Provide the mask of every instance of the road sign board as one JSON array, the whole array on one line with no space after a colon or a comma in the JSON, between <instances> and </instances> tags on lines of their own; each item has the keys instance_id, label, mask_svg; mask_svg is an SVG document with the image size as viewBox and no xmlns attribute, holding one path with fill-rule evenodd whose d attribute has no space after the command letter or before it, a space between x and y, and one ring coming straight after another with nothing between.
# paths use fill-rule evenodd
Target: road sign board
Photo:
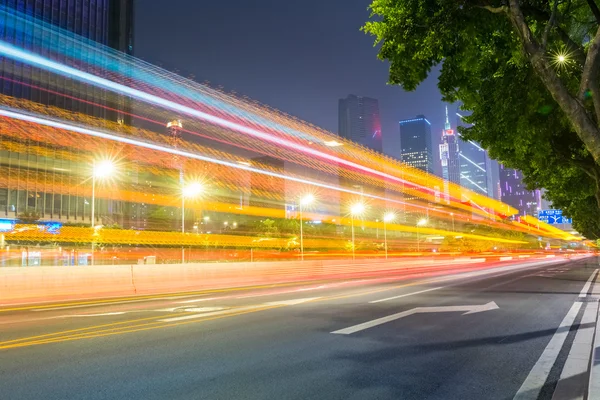
<instances>
[{"instance_id":1,"label":"road sign board","mask_svg":"<svg viewBox=\"0 0 600 400\"><path fill-rule=\"evenodd\" d=\"M548 210L540 210L538 213L538 219L541 221L552 225L557 224L568 224L572 223L572 219L563 217L562 210L556 210L550 209Z\"/></svg>"}]
</instances>

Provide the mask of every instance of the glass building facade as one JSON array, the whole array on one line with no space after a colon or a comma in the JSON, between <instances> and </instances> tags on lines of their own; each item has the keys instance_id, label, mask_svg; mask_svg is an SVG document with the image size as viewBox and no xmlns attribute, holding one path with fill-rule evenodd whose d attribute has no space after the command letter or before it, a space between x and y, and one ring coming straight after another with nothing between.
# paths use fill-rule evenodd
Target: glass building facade
<instances>
[{"instance_id":1,"label":"glass building facade","mask_svg":"<svg viewBox=\"0 0 600 400\"><path fill-rule=\"evenodd\" d=\"M431 132L431 124L422 114L412 119L404 120L399 122L400 130L401 161L413 167L424 171L428 173L433 173L433 152Z\"/></svg>"}]
</instances>

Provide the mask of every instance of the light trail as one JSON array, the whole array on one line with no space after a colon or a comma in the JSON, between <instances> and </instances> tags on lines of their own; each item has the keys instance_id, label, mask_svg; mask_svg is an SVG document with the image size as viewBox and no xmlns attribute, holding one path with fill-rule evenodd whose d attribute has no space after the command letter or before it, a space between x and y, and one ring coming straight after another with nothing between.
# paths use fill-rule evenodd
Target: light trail
<instances>
[{"instance_id":1,"label":"light trail","mask_svg":"<svg viewBox=\"0 0 600 400\"><path fill-rule=\"evenodd\" d=\"M289 176L269 171L259 169L249 166L241 164L212 158L201 155L183 151L138 140L131 139L87 128L75 126L57 121L9 110L4 107L0 107L0 116L65 130L81 134L141 147L198 160L242 170L270 176L322 188L388 202L405 205L409 205L416 208L428 209L428 207L418 205L371 194L347 189L336 186ZM450 215L450 211L434 210L437 212Z\"/></svg>"},{"instance_id":2,"label":"light trail","mask_svg":"<svg viewBox=\"0 0 600 400\"><path fill-rule=\"evenodd\" d=\"M142 91L122 85L86 72L81 71L23 50L0 40L0 54L19 61L44 69L51 71L59 75L75 79L152 104L186 114L222 127L251 135L258 138L321 158L386 179L407 185L426 192L435 193L434 189L428 188L383 172L372 169L364 166L299 144L291 141L275 137L263 132L206 113Z\"/></svg>"}]
</instances>

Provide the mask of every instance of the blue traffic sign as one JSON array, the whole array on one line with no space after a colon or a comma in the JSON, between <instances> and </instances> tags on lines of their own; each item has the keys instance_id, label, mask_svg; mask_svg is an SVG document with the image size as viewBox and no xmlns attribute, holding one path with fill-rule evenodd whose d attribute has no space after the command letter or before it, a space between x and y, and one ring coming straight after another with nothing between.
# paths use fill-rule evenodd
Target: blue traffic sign
<instances>
[{"instance_id":1,"label":"blue traffic sign","mask_svg":"<svg viewBox=\"0 0 600 400\"><path fill-rule=\"evenodd\" d=\"M540 210L538 213L538 219L541 221L552 225L557 224L571 224L573 219L569 218L563 217L562 210L555 210L549 209L551 210Z\"/></svg>"}]
</instances>

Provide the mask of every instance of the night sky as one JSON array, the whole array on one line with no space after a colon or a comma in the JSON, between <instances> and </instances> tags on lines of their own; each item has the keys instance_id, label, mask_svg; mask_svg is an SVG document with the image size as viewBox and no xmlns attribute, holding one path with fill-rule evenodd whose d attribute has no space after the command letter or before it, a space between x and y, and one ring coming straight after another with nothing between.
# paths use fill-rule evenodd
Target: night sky
<instances>
[{"instance_id":1,"label":"night sky","mask_svg":"<svg viewBox=\"0 0 600 400\"><path fill-rule=\"evenodd\" d=\"M271 0L225 0L219 1L197 0L136 0L135 56L155 64L160 64L170 70L177 69L184 75L194 74L196 80L245 95L331 131L337 133L337 100L351 93L379 99L385 148L392 140L398 140L398 120L424 113L432 123L434 143L438 142L444 122L444 105L436 85L437 77L435 73L414 92L404 92L400 87L387 85L387 64L377 59L373 39L358 30L369 17L368 0L313 0L293 1ZM455 126L455 117L451 116L451 124Z\"/></svg>"}]
</instances>

